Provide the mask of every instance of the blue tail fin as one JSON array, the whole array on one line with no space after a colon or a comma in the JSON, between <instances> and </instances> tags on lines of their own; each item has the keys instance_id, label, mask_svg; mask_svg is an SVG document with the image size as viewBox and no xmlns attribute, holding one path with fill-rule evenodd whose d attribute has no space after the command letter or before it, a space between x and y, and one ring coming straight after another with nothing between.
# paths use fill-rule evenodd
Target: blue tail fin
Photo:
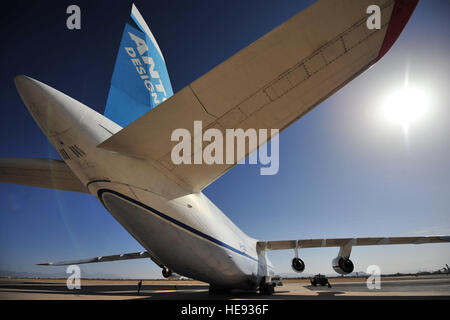
<instances>
[{"instance_id":1,"label":"blue tail fin","mask_svg":"<svg viewBox=\"0 0 450 320\"><path fill-rule=\"evenodd\" d=\"M116 61L104 115L118 124L124 127L154 108L159 104L173 95L172 87L162 53L154 37L146 23L137 9L133 4L131 16L124 29L120 46Z\"/></svg>"}]
</instances>

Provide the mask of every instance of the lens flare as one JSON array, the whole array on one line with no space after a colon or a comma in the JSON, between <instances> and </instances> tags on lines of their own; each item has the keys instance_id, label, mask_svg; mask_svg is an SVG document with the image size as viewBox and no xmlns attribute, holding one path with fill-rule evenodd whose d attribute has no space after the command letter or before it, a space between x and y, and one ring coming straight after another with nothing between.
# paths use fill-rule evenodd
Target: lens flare
<instances>
[{"instance_id":1,"label":"lens flare","mask_svg":"<svg viewBox=\"0 0 450 320\"><path fill-rule=\"evenodd\" d=\"M416 88L411 88L405 87L395 92L386 98L383 104L383 112L388 119L393 122L402 125L406 132L410 126L410 125L416 122L425 115L428 109L429 105L428 97L426 95L424 91Z\"/></svg>"}]
</instances>

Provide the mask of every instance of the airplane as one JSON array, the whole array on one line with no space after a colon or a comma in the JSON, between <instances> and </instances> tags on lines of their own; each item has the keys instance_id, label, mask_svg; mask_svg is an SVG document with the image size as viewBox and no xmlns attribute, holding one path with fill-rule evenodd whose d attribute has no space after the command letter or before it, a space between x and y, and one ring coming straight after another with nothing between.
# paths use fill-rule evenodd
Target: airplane
<instances>
[{"instance_id":1,"label":"airplane","mask_svg":"<svg viewBox=\"0 0 450 320\"><path fill-rule=\"evenodd\" d=\"M437 271L442 272L448 274L446 275L450 274L450 268L447 263L446 265L445 263L445 267L444 267Z\"/></svg>"},{"instance_id":2,"label":"airplane","mask_svg":"<svg viewBox=\"0 0 450 320\"><path fill-rule=\"evenodd\" d=\"M164 58L155 38L137 8L133 4L130 18L125 27L116 61L105 111L103 115L54 88L24 75L15 76L14 81L21 98L36 122L63 160L0 158L0 181L39 187L92 194L146 251L97 257L80 260L44 263L39 265L55 266L148 258L161 267L164 278L177 274L208 283L210 295L234 289L253 290L270 296L279 280L267 253L272 250L294 250L291 268L298 273L304 271L306 265L297 252L306 248L339 247L337 257L332 260L332 268L341 275L352 273L355 266L349 257L353 246L438 243L450 241L450 236L378 237L326 239L261 240L250 237L237 227L202 191L241 160L231 164L173 164L170 156L174 142L169 137L176 128L191 130L194 120L201 120L205 127L223 130L227 128L278 128L283 130L377 62L389 51L407 23L417 4L418 0L319 0L231 57L177 93L173 93ZM380 28L369 29L367 25L367 9L371 4L380 7ZM266 142L259 140L257 148ZM246 150L246 156L255 150Z\"/></svg>"}]
</instances>

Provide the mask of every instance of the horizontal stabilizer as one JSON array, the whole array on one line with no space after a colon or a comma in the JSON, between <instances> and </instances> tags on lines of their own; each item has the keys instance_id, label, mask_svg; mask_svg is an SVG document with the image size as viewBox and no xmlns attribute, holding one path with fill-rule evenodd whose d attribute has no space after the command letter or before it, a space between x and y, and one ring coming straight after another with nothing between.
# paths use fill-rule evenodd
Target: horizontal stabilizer
<instances>
[{"instance_id":1,"label":"horizontal stabilizer","mask_svg":"<svg viewBox=\"0 0 450 320\"><path fill-rule=\"evenodd\" d=\"M180 141L171 141L171 135L177 128L186 129L194 138L194 121L202 121L203 129L218 129L223 134L226 129L255 129L276 129L283 130L378 61L397 38L413 11L417 0L402 1L386 0L327 0L316 2L275 29L254 42L195 81L102 143L99 147L142 159L151 160L179 184L194 192L199 192L239 162L242 157L231 163L223 161L210 164L174 164L171 157L172 150ZM380 29L369 29L366 23L368 18L367 9L369 5L378 5L381 10ZM267 141L260 138L256 146L246 149L245 157ZM193 154L202 151L192 147L190 159L194 158ZM278 133L268 130L268 140Z\"/></svg>"},{"instance_id":2,"label":"horizontal stabilizer","mask_svg":"<svg viewBox=\"0 0 450 320\"><path fill-rule=\"evenodd\" d=\"M356 246L388 245L403 244L415 244L438 243L450 242L450 236L418 236L414 237L379 237L357 238L312 239L287 240L273 241L258 241L257 246L262 250L281 250L299 248L310 248L329 247Z\"/></svg>"},{"instance_id":3,"label":"horizontal stabilizer","mask_svg":"<svg viewBox=\"0 0 450 320\"><path fill-rule=\"evenodd\" d=\"M157 264L157 265L162 266L162 265L158 258L149 252L143 251L144 252L127 253L115 255L105 256L100 256L92 258L85 259L79 260L66 261L56 262L52 262L37 264L43 266L58 266L73 265L93 263L106 262L125 260L140 259L145 258L149 258Z\"/></svg>"},{"instance_id":4,"label":"horizontal stabilizer","mask_svg":"<svg viewBox=\"0 0 450 320\"><path fill-rule=\"evenodd\" d=\"M24 185L53 189L77 192L85 193L89 193L87 189L73 173L64 161L49 159L6 158L0 158L0 182L5 182Z\"/></svg>"}]
</instances>

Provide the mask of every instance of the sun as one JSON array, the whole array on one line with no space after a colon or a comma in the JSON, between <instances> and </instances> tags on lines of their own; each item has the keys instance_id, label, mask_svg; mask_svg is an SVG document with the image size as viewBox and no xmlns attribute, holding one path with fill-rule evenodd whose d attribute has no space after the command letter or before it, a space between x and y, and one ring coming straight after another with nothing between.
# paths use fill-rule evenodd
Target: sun
<instances>
[{"instance_id":1,"label":"sun","mask_svg":"<svg viewBox=\"0 0 450 320\"><path fill-rule=\"evenodd\" d=\"M386 98L382 106L384 114L388 120L401 125L406 132L411 125L421 119L427 112L429 105L429 100L424 90L417 88L404 87L394 92Z\"/></svg>"}]
</instances>

